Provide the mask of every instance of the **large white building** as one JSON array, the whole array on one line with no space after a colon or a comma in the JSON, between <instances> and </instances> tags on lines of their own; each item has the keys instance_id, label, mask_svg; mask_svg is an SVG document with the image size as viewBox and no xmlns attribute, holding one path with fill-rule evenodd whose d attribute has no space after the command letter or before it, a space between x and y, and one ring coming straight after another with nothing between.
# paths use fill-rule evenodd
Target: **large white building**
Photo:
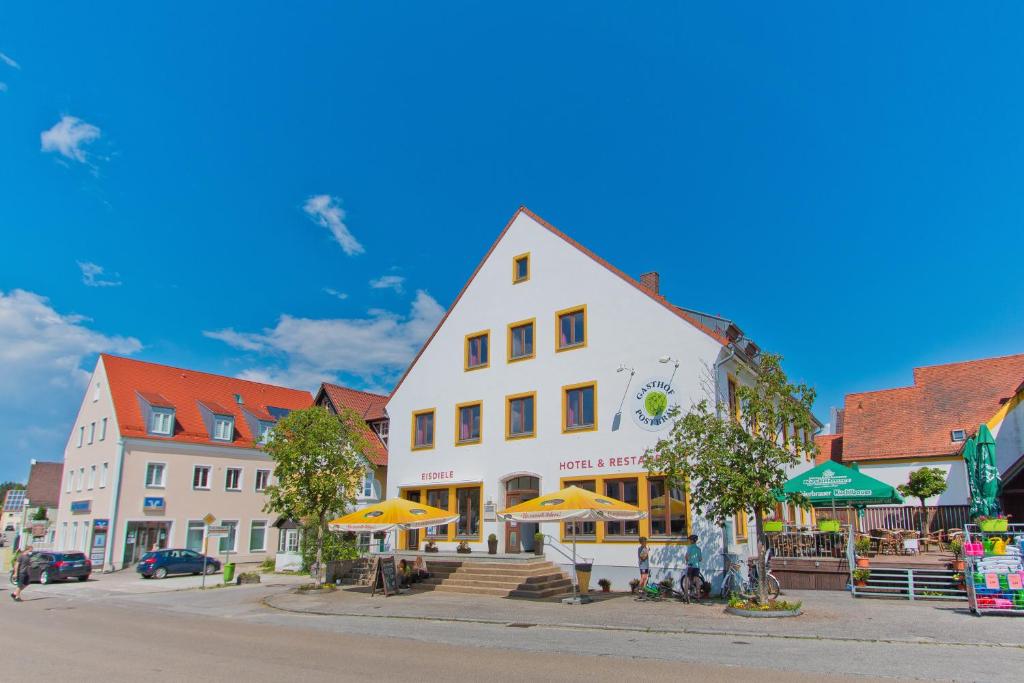
<instances>
[{"instance_id":1,"label":"large white building","mask_svg":"<svg viewBox=\"0 0 1024 683\"><path fill-rule=\"evenodd\" d=\"M391 419L387 493L459 512L457 524L399 535L401 548L420 548L430 539L445 551L466 540L474 552L486 552L486 538L495 533L501 553L531 550L537 525L498 522L495 511L573 483L638 505L651 516L639 522L582 523L577 530L580 555L595 559L595 578L607 577L619 588L636 575L638 537L651 537L653 574L681 569L688 534L699 533L708 577L718 574L724 538L732 550L746 555L754 541L746 518L720 528L695 514L686 491L665 491L664 480L648 476L641 457L670 426L658 415L666 402L648 395L662 393L684 409L701 399L728 403L737 383L749 381L756 348L731 321L674 306L661 295L656 272L633 280L523 207L513 216L394 390L386 406ZM540 524L540 531L566 547L572 542L566 525ZM567 564L559 548L547 541L544 554L555 563ZM793 474L814 464L802 461Z\"/></svg>"}]
</instances>

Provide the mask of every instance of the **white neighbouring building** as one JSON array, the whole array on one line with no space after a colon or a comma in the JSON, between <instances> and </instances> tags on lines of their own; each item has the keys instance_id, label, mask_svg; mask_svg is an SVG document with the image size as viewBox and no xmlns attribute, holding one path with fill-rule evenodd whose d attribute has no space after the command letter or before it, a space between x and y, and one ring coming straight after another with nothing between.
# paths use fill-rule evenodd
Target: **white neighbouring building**
<instances>
[{"instance_id":1,"label":"white neighbouring building","mask_svg":"<svg viewBox=\"0 0 1024 683\"><path fill-rule=\"evenodd\" d=\"M453 550L460 541L468 542L474 553L486 553L488 534L496 534L501 552L531 551L537 525L497 522L495 511L573 483L638 505L651 516L639 522L579 523L578 553L595 561L594 578L607 578L620 590L636 575L638 537L651 538L653 574L679 573L690 533L700 535L706 577L719 576L724 533L731 550L745 556L754 549L750 520L738 518L723 529L696 515L685 491L665 491L663 480L647 476L642 456L670 426L656 415L668 402L684 409L703 399L724 403L734 400L736 383L749 383L757 349L731 321L674 306L661 295L656 272L632 279L522 207L501 233L390 396L386 411L391 418L387 494L420 501L461 514L457 524L398 535L400 549L420 549L431 539L442 550ZM572 543L564 524L541 524L538 529L566 547ZM548 560L567 566L564 556L549 541L544 549ZM810 468L815 463L802 461L791 474Z\"/></svg>"},{"instance_id":2,"label":"white neighbouring building","mask_svg":"<svg viewBox=\"0 0 1024 683\"><path fill-rule=\"evenodd\" d=\"M267 485L272 483L274 463L259 446L278 419L292 410L310 407L314 399L308 392L103 354L98 359L65 450L57 523L57 549L88 551L96 571L130 567L150 548L187 548L201 552L205 544L204 516L211 513L220 525L228 527L230 534L209 546L211 555L230 550L232 562L258 562L277 555L294 556L298 551L298 530L283 530L279 536L276 516L265 511Z\"/></svg>"}]
</instances>

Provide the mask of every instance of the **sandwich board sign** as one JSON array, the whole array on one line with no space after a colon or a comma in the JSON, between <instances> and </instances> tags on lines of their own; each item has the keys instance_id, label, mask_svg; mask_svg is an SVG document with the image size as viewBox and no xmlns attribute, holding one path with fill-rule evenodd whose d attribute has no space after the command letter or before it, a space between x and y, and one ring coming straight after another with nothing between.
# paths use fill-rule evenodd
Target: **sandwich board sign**
<instances>
[{"instance_id":1,"label":"sandwich board sign","mask_svg":"<svg viewBox=\"0 0 1024 683\"><path fill-rule=\"evenodd\" d=\"M394 556L383 557L379 556L375 556L371 563L370 573L372 584L371 597L379 590L386 596L399 593L397 573Z\"/></svg>"}]
</instances>

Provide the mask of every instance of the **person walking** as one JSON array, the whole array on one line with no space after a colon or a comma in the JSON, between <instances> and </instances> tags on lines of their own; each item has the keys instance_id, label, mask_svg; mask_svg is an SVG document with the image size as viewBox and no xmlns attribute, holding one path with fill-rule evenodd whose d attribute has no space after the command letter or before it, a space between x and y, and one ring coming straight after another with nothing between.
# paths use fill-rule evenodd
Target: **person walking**
<instances>
[{"instance_id":1,"label":"person walking","mask_svg":"<svg viewBox=\"0 0 1024 683\"><path fill-rule=\"evenodd\" d=\"M638 549L638 562L640 574L640 589L642 595L648 583L650 574L649 555L649 550L647 546L647 537L640 537L639 540L640 545Z\"/></svg>"},{"instance_id":2,"label":"person walking","mask_svg":"<svg viewBox=\"0 0 1024 683\"><path fill-rule=\"evenodd\" d=\"M30 564L30 558L33 548L30 544L17 557L15 569L16 585L16 589L10 594L12 599L16 602L21 602L21 594L23 590L30 582L30 574L29 570Z\"/></svg>"},{"instance_id":3,"label":"person walking","mask_svg":"<svg viewBox=\"0 0 1024 683\"><path fill-rule=\"evenodd\" d=\"M695 590L699 600L703 590L703 583L700 568L702 560L702 552L698 544L699 538L695 533L688 537L689 545L687 548L685 558L687 569L682 581L683 585L683 591L688 600L691 585Z\"/></svg>"}]
</instances>

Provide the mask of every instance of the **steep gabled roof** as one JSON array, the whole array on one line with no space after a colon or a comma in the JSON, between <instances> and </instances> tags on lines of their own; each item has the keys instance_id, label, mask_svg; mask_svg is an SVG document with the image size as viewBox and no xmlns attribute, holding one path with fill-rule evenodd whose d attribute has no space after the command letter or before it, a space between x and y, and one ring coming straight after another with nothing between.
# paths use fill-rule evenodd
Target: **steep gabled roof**
<instances>
[{"instance_id":1,"label":"steep gabled roof","mask_svg":"<svg viewBox=\"0 0 1024 683\"><path fill-rule=\"evenodd\" d=\"M316 398L318 404L324 396L330 402L336 413L343 408L350 408L363 417L365 429L364 435L372 450L366 455L373 465L386 466L388 462L388 452L387 447L380 438L376 431L369 427L368 422L387 419L385 408L389 396L356 390L324 382L321 386Z\"/></svg>"},{"instance_id":2,"label":"steep gabled roof","mask_svg":"<svg viewBox=\"0 0 1024 683\"><path fill-rule=\"evenodd\" d=\"M960 429L972 434L981 423L987 422L1014 393L1024 377L1024 354L927 367L914 368L914 386L877 391L848 394L845 399L842 456L844 462L912 457L953 456L961 451L963 443L951 441L951 431Z\"/></svg>"},{"instance_id":3,"label":"steep gabled roof","mask_svg":"<svg viewBox=\"0 0 1024 683\"><path fill-rule=\"evenodd\" d=\"M250 425L242 410L247 408L252 409L254 415L268 415L268 407L295 410L310 407L313 401L309 392L105 354L101 354L117 418L118 427L122 437L206 444L228 447L251 448L257 447ZM173 436L155 436L148 433L140 404L140 397L152 404L173 407L175 412ZM206 404L214 413L235 416L235 436L232 442L212 441L199 408L200 403Z\"/></svg>"},{"instance_id":4,"label":"steep gabled roof","mask_svg":"<svg viewBox=\"0 0 1024 683\"><path fill-rule=\"evenodd\" d=\"M60 490L63 474L63 462L41 462L37 461L32 463L28 480L25 497L29 500L31 507L42 507L55 508L59 505Z\"/></svg>"},{"instance_id":5,"label":"steep gabled roof","mask_svg":"<svg viewBox=\"0 0 1024 683\"><path fill-rule=\"evenodd\" d=\"M673 314L707 335L724 346L729 345L729 339L702 322L688 311L670 303L662 296L641 285L639 281L629 276L525 207L520 205L474 270L431 334L421 347L391 392L392 397L396 392L459 302L477 275L520 214L527 216L554 235L590 258L626 283L653 300Z\"/></svg>"}]
</instances>

